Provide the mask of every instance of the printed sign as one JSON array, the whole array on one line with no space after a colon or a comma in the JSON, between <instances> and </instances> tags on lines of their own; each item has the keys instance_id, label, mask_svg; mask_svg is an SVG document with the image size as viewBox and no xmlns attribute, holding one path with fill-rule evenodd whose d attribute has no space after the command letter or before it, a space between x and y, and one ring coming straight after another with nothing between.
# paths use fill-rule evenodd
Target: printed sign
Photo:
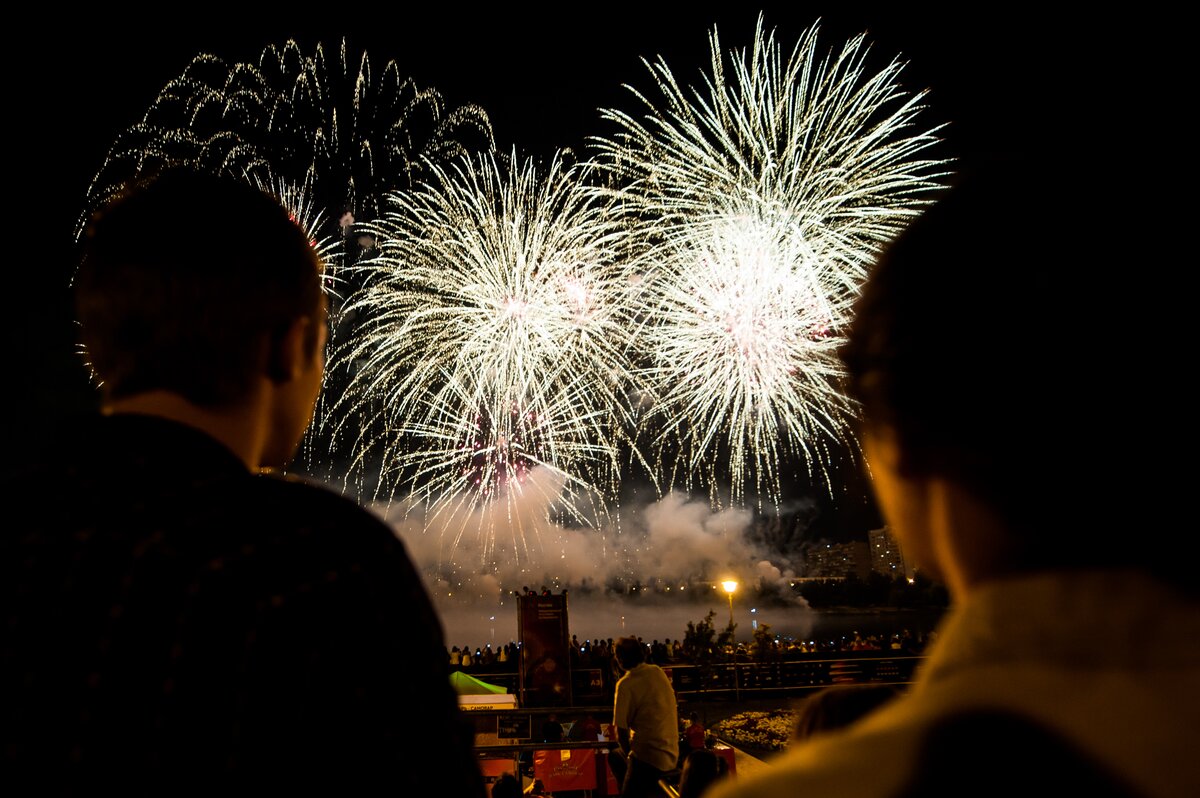
<instances>
[{"instance_id":1,"label":"printed sign","mask_svg":"<svg viewBox=\"0 0 1200 798\"><path fill-rule=\"evenodd\" d=\"M572 703L572 688L566 595L525 595L518 598L518 633L521 640L520 673L522 695L521 706L528 707L567 706Z\"/></svg>"}]
</instances>

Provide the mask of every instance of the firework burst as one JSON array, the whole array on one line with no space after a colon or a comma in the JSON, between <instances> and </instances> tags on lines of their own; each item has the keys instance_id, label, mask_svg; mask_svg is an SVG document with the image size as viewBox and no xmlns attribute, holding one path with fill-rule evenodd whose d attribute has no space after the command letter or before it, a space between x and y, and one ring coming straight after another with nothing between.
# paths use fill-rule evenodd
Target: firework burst
<instances>
[{"instance_id":1,"label":"firework burst","mask_svg":"<svg viewBox=\"0 0 1200 798\"><path fill-rule=\"evenodd\" d=\"M921 96L904 93L897 82L903 65L895 61L876 73L866 68L868 49L860 36L828 56L819 51L814 25L787 55L759 20L752 49L732 52L726 63L715 29L711 35L711 72L697 91L682 88L665 62L647 63L657 83L655 99L634 91L645 107L640 118L614 109L604 112L618 132L598 141L602 164L622 201L641 222L648 260L655 264L638 299L643 332L636 345L651 358L644 374L656 399L654 446L664 482L706 486L716 501L722 481L728 481L735 503L752 490L760 498L778 499L784 459L799 458L810 475L825 474L830 448L852 442L848 427L855 408L839 389L841 371L834 356L849 316L850 305L875 255L922 207L945 162L927 157L937 132L916 126Z\"/></svg>"},{"instance_id":2,"label":"firework burst","mask_svg":"<svg viewBox=\"0 0 1200 798\"><path fill-rule=\"evenodd\" d=\"M279 198L309 235L326 265L325 288L331 295L332 327L331 346L356 336L354 315L343 313L340 299L353 289L341 267L344 260L354 260L375 243L359 228L379 215L385 192L408 188L429 175L429 165L493 148L492 130L485 112L477 106L449 107L435 89L421 89L402 76L392 60L377 70L365 52L355 58L344 39L336 52L318 44L310 56L294 41L265 47L256 63L228 62L211 54L199 54L159 93L140 121L119 135L89 189L88 201L77 232L81 232L88 216L134 179L182 165L249 181ZM302 456L308 470L318 471L345 458L326 433L330 408L326 394L342 392L349 375L335 367L326 371L326 389L318 403L318 421L305 436Z\"/></svg>"},{"instance_id":3,"label":"firework burst","mask_svg":"<svg viewBox=\"0 0 1200 798\"><path fill-rule=\"evenodd\" d=\"M375 71L366 53L354 59L344 39L334 55L319 44L310 57L293 41L263 49L257 64L229 62L209 54L200 54L158 94L141 121L119 135L90 188L88 212L101 205L132 178L181 163L272 184L281 179L312 196L334 221L347 211L361 221L376 217L386 191L405 188L425 175L426 165L493 147L491 128L484 110L471 105L450 109L436 89L418 89L411 80L402 78L394 61Z\"/></svg>"},{"instance_id":4,"label":"firework burst","mask_svg":"<svg viewBox=\"0 0 1200 798\"><path fill-rule=\"evenodd\" d=\"M375 227L381 254L354 267L364 286L346 305L363 319L359 336L335 355L355 376L334 415L355 437L359 463L383 456L378 492L388 496L399 486L411 492L409 502L456 539L478 530L484 559L492 555L498 526L513 530L516 556L529 556L537 538L526 533L538 521L522 508L532 504L568 520L586 523L596 517L592 501L612 494L619 479L619 442L627 417L625 392L630 383L629 267L621 257L627 234L610 200L586 186L581 171L555 159L543 173L532 162L486 155L450 167L432 166L433 183L392 197L390 210Z\"/></svg>"}]
</instances>

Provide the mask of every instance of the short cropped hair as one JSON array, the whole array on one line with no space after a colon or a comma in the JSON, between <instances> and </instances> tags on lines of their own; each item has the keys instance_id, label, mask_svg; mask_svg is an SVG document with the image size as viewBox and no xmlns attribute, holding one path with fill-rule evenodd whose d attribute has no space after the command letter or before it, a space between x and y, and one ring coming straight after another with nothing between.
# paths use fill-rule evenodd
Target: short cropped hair
<instances>
[{"instance_id":1,"label":"short cropped hair","mask_svg":"<svg viewBox=\"0 0 1200 798\"><path fill-rule=\"evenodd\" d=\"M1115 250L1130 233L1107 225L1100 211L1109 198L1060 164L996 157L962 170L951 188L889 246L875 266L854 308L854 319L841 355L848 371L850 393L861 403L868 429L894 433L907 475L944 478L967 490L997 515L1010 533L1016 563L1028 568L1130 564L1133 547L1097 545L1095 528L1099 522L1121 528L1119 502L1100 504L1100 498L1137 463L1128 459L1138 430L1126 429L1137 378L1121 372L1130 364L1120 353L1131 349L1123 310L1140 307L1139 288L1123 275L1102 267L1122 260Z\"/></svg>"},{"instance_id":2,"label":"short cropped hair","mask_svg":"<svg viewBox=\"0 0 1200 798\"><path fill-rule=\"evenodd\" d=\"M826 687L808 696L801 706L794 729L793 738L797 740L806 740L818 733L846 728L898 696L900 691L895 685L880 683L839 684Z\"/></svg>"},{"instance_id":3,"label":"short cropped hair","mask_svg":"<svg viewBox=\"0 0 1200 798\"><path fill-rule=\"evenodd\" d=\"M522 793L521 787L515 776L510 773L505 773L496 780L492 786L491 793L492 798L518 798Z\"/></svg>"},{"instance_id":4,"label":"short cropped hair","mask_svg":"<svg viewBox=\"0 0 1200 798\"><path fill-rule=\"evenodd\" d=\"M1022 311L1023 276L1012 262L996 253L1004 249L997 211L1000 199L968 184L955 186L901 234L880 257L856 304L848 338L840 353L849 374L851 393L861 402L868 427L886 427L895 433L905 452L907 470L918 474L953 474L982 488L991 483L1006 454L1006 437L993 434L1007 425L1006 399L1015 378L1023 386L1017 318Z\"/></svg>"},{"instance_id":5,"label":"short cropped hair","mask_svg":"<svg viewBox=\"0 0 1200 798\"><path fill-rule=\"evenodd\" d=\"M116 399L154 390L170 390L203 407L233 403L248 392L257 373L270 373L271 364L263 363L263 343L282 336L299 317L315 317L320 307L322 265L308 237L275 199L242 181L185 170L175 170L131 186L93 216L82 237L82 256L75 280L75 304L85 353L108 398ZM310 345L315 351L317 324L313 324Z\"/></svg>"},{"instance_id":6,"label":"short cropped hair","mask_svg":"<svg viewBox=\"0 0 1200 798\"><path fill-rule=\"evenodd\" d=\"M646 661L645 645L635 637L622 637L615 644L615 655L622 668L628 670Z\"/></svg>"}]
</instances>

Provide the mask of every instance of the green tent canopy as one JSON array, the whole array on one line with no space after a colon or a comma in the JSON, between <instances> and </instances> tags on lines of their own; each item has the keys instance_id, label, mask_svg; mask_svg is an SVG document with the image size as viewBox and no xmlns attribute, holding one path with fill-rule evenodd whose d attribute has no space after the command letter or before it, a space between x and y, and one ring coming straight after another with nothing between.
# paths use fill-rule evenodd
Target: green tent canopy
<instances>
[{"instance_id":1,"label":"green tent canopy","mask_svg":"<svg viewBox=\"0 0 1200 798\"><path fill-rule=\"evenodd\" d=\"M450 682L458 695L473 695L506 694L507 688L485 682L462 671L455 671L450 674Z\"/></svg>"}]
</instances>

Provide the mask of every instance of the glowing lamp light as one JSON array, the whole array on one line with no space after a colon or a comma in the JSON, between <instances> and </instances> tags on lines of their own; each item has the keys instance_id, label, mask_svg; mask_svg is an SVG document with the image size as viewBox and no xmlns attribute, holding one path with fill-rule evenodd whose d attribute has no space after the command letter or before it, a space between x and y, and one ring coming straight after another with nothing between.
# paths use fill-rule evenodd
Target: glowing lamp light
<instances>
[{"instance_id":1,"label":"glowing lamp light","mask_svg":"<svg viewBox=\"0 0 1200 798\"><path fill-rule=\"evenodd\" d=\"M727 594L730 615L729 626L732 633L734 626L733 596L738 586L738 582L734 580L725 580L720 583Z\"/></svg>"}]
</instances>

